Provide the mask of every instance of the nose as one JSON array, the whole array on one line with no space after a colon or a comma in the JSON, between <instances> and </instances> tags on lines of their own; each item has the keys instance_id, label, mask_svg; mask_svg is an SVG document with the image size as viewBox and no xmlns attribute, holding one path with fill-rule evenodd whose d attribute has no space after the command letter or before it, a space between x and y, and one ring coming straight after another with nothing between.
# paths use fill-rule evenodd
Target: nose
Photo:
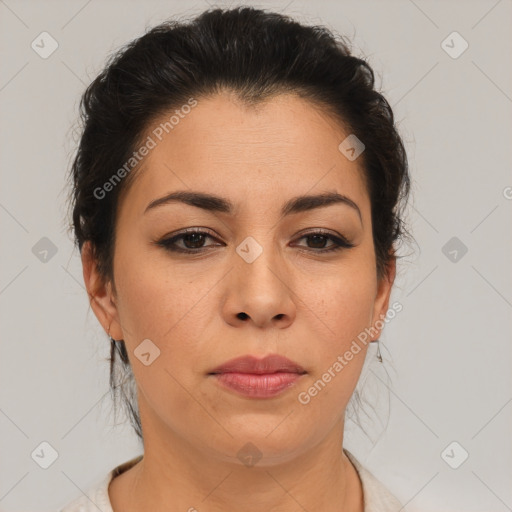
<instances>
[{"instance_id":1,"label":"nose","mask_svg":"<svg viewBox=\"0 0 512 512\"><path fill-rule=\"evenodd\" d=\"M264 328L273 327L285 328L292 324L296 315L295 295L293 291L293 285L290 281L290 273L286 271L284 262L279 262L279 256L272 255L270 250L265 250L253 262L249 263L236 255L238 259L229 275L226 285L226 298L223 308L223 312L226 322L234 326L252 323L255 327Z\"/></svg>"}]
</instances>

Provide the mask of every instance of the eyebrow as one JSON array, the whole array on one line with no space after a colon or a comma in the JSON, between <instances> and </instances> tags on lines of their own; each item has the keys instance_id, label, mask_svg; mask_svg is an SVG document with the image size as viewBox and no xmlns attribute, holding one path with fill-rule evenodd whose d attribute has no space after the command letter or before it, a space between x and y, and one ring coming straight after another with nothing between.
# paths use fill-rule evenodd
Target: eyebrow
<instances>
[{"instance_id":1,"label":"eyebrow","mask_svg":"<svg viewBox=\"0 0 512 512\"><path fill-rule=\"evenodd\" d=\"M180 202L209 211L230 214L232 215L235 210L235 205L228 199L208 193L189 191L176 191L154 200L149 203L144 212L144 214L157 207L175 202ZM303 195L292 198L283 205L281 212L281 216L286 216L336 204L346 204L357 212L362 223L362 217L361 212L358 206L353 200L346 196L335 192L326 192L318 195Z\"/></svg>"}]
</instances>

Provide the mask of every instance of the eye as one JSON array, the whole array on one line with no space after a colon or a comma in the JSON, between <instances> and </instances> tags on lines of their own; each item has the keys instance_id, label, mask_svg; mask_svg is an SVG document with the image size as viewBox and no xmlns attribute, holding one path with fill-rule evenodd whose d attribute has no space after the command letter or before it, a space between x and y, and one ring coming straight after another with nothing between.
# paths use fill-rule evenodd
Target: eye
<instances>
[{"instance_id":1,"label":"eye","mask_svg":"<svg viewBox=\"0 0 512 512\"><path fill-rule=\"evenodd\" d=\"M177 234L171 237L162 239L154 243L169 251L190 254L198 254L206 251L208 247L214 247L222 244L216 244L204 245L207 239L217 240L208 232L198 228L189 230ZM323 253L352 248L354 245L341 235L337 236L328 232L319 230L305 234L297 240L307 240L307 246L299 245L297 247L303 247L309 252ZM326 243L330 241L331 245L326 247Z\"/></svg>"},{"instance_id":2,"label":"eye","mask_svg":"<svg viewBox=\"0 0 512 512\"><path fill-rule=\"evenodd\" d=\"M204 252L204 248L209 246L204 245L205 240L209 238L214 239L214 237L207 232L199 229L192 229L173 236L169 238L165 238L156 242L157 245L161 246L170 251L186 253L195 253ZM181 247L178 243L182 244Z\"/></svg>"},{"instance_id":3,"label":"eye","mask_svg":"<svg viewBox=\"0 0 512 512\"><path fill-rule=\"evenodd\" d=\"M298 240L307 239L309 243L309 247L310 249L312 244L314 250L312 252L324 253L344 249L348 249L355 246L345 238L341 236L337 236L325 231L315 231L304 235ZM325 249L325 245L330 240L333 244Z\"/></svg>"}]
</instances>

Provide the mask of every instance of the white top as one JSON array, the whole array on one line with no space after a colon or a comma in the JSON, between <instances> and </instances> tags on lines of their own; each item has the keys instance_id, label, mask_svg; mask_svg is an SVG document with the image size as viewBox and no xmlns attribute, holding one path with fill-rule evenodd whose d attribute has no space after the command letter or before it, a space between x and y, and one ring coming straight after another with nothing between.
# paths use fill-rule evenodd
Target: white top
<instances>
[{"instance_id":1,"label":"white top","mask_svg":"<svg viewBox=\"0 0 512 512\"><path fill-rule=\"evenodd\" d=\"M398 512L403 508L400 502L388 490L381 482L374 477L372 473L365 469L351 453L344 449L345 453L354 466L361 480L362 484L364 504L364 512ZM130 468L142 459L143 455L140 455L116 467L97 485L89 490L87 494L75 499L59 512L113 512L108 493L108 488L110 483L113 478Z\"/></svg>"}]
</instances>

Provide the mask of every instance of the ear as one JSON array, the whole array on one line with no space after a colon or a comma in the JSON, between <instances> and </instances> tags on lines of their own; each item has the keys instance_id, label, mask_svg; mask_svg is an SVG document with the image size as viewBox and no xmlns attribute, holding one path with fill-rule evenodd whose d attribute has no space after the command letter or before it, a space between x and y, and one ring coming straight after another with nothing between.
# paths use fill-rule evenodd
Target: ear
<instances>
[{"instance_id":1,"label":"ear","mask_svg":"<svg viewBox=\"0 0 512 512\"><path fill-rule=\"evenodd\" d=\"M373 341L377 340L380 336L382 332L383 324L380 329L376 327L376 322L380 320L383 321L388 311L390 296L396 273L396 259L393 253L386 267L385 275L378 281L377 293L375 301L372 321L372 325L377 332L376 336L371 340Z\"/></svg>"},{"instance_id":2,"label":"ear","mask_svg":"<svg viewBox=\"0 0 512 512\"><path fill-rule=\"evenodd\" d=\"M90 305L99 321L107 333L110 328L110 335L117 340L123 338L122 330L120 326L117 306L115 302L115 296L112 290L112 286L110 281L106 282L103 277L99 274L92 244L89 240L82 247L81 256L84 282L89 296Z\"/></svg>"}]
</instances>

